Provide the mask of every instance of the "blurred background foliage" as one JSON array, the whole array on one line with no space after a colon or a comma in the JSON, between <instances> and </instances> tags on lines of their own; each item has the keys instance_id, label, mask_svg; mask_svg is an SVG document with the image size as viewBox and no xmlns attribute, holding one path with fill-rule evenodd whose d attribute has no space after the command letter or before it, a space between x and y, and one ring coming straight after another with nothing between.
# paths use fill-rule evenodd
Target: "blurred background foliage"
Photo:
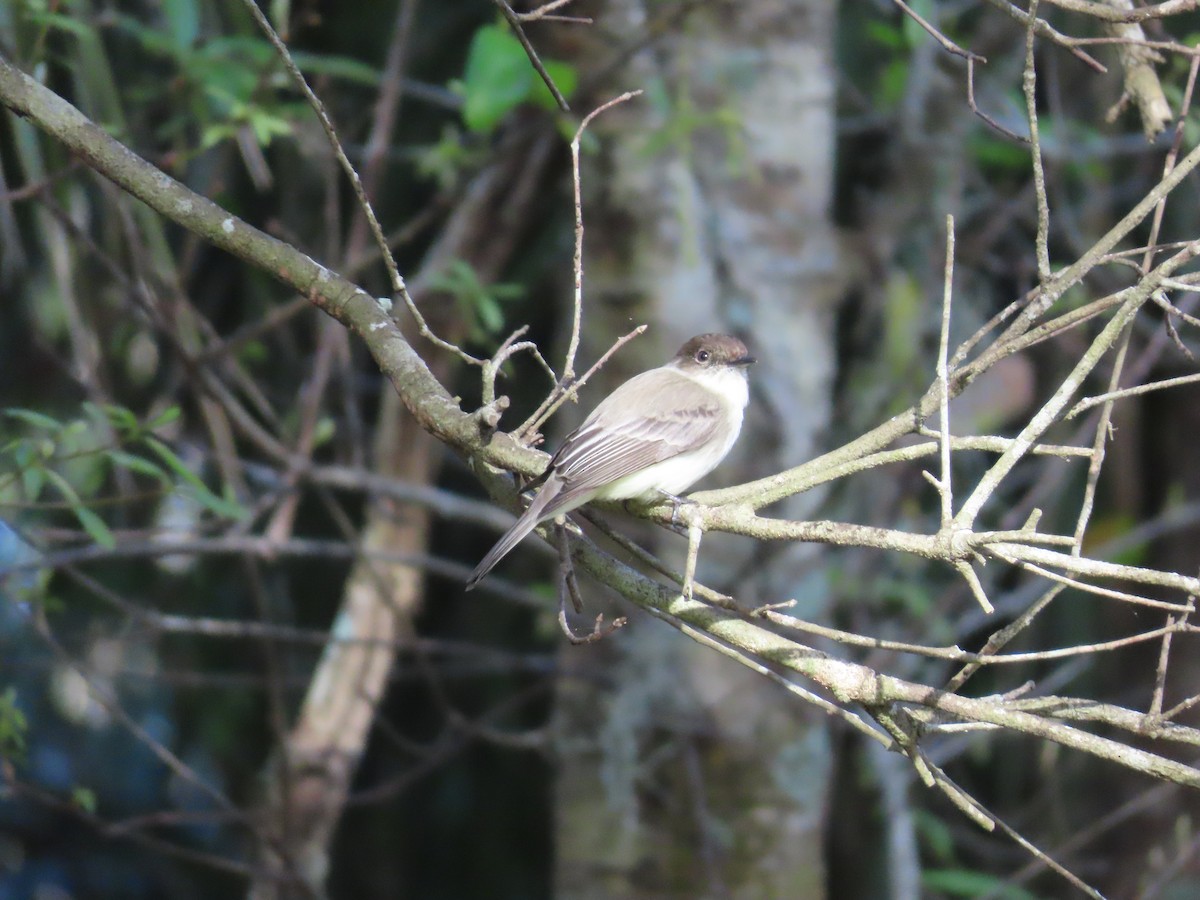
<instances>
[{"instance_id":1,"label":"blurred background foliage","mask_svg":"<svg viewBox=\"0 0 1200 900\"><path fill-rule=\"evenodd\" d=\"M0 758L26 789L0 803L0 897L226 897L244 890L242 817L188 774L253 810L275 731L304 689L351 561L346 533L320 497L306 494L297 511L296 540L268 567L248 567L229 548L290 485L286 458L269 452L274 440L290 448L309 427L316 462L362 467L384 381L359 346L349 343L316 423L304 422L299 406L322 338L308 302L169 225L95 176L24 120L0 117L0 407L0 565L23 566L0 578ZM959 239L956 330L964 336L1035 283L1029 151L967 112L960 73L928 35L888 3L841 4L837 32L837 194L830 215L841 230L848 283L838 321L838 372L830 447L907 405L931 380L946 210L956 210ZM490 530L438 520L431 552L460 566L430 571L415 645L391 689L337 837L330 888L333 896L534 897L551 893L554 822L550 755L444 726L443 701L522 730L545 725L559 672L545 576L515 604L463 600L460 575L488 544ZM307 106L240 3L193 0L0 0L0 50L155 164L256 226L287 240L381 296L389 290L369 241L353 238L360 214ZM595 44L560 25L539 43L548 70L575 110L562 115L490 2L418 3L406 51L400 121L381 159L388 178L373 200L403 273L416 272L475 178L508 143L534 132L572 133L581 111L612 95L622 61L657 36L609 31L602 2L580 5L597 17ZM1053 48L1039 50L1042 132L1056 223L1051 261L1071 261L1159 177L1164 147L1147 145L1131 111L1104 122L1121 89ZM453 321L467 349L489 350L521 323L542 347L553 346L569 293L572 212L564 140L559 140L516 250L497 276L455 257L423 282L438 322ZM1120 543L1121 560L1195 571L1195 528L1152 546L1130 530L1148 516L1195 515L1194 391L1187 389L1135 405L1119 432L1092 540ZM353 162L362 164L398 4L296 0L266 5L299 65L326 105ZM1037 762L962 740L941 745L960 781L1050 846L1146 787L1120 776L1099 782L1095 763L1048 749ZM899 641L979 643L986 624L944 614L964 597L911 560L827 554L833 623ZM1058 882L1000 886L1027 858L1019 847L986 842L948 804L926 796L917 819L926 897L1057 896ZM883 814L862 745L842 734L827 827L829 897L887 896L880 863ZM976 86L977 101L1004 127L1023 133L1022 32L983 4L952 3L937 16L949 37L989 58ZM1137 812L1148 827L1088 851L1080 868L1125 892L1158 855L1163 872L1194 839L1188 804L1174 800ZM962 401L959 419L989 430L1017 420L1070 361L1072 336L1017 360ZM916 471L870 475L825 497L825 517L925 528L935 515ZM632 136L648 155L686 151L698 129L725 133L730 170L743 168L738 112L648 83L646 99L669 113L660 132ZM1053 647L1122 634L1126 615L1067 600L1026 638ZM1107 681L1117 702L1144 703L1145 681L1122 690L1124 657L1105 667L1044 665L1020 673L1064 686ZM264 619L304 630L308 641L224 639L171 626L182 619ZM205 368L217 355L223 383L273 436L256 445L215 411ZM514 421L538 403L546 376L524 355L509 366L500 389L514 394ZM874 653L866 661L915 680L936 679L943 664ZM1196 204L1168 205L1165 240L1198 234ZM449 459L441 486L479 496L469 471ZM1146 361L1160 377L1192 366L1167 346ZM1169 56L1160 73L1178 103L1187 60ZM686 5L649 4L686 36ZM1083 490L1081 469L1052 474L1069 499ZM1172 38L1194 45L1195 17L1171 20ZM979 676L977 691L1015 688L1004 672ZM362 491L338 496L347 520L362 516ZM470 371L454 385L468 407L479 395ZM1014 495L1009 518L1023 520L1031 504ZM1106 269L1095 276L1104 290L1119 284ZM50 578L38 553L61 568ZM1140 339L1160 340L1146 321Z\"/></svg>"}]
</instances>

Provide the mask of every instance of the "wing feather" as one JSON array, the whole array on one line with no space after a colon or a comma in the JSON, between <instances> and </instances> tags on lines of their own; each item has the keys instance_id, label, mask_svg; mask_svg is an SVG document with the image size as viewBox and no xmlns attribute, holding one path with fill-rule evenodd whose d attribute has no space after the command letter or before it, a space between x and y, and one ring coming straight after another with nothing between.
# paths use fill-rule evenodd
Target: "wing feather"
<instances>
[{"instance_id":1,"label":"wing feather","mask_svg":"<svg viewBox=\"0 0 1200 900\"><path fill-rule=\"evenodd\" d=\"M634 377L602 402L579 428L568 436L552 460L551 468L569 487L571 493L600 487L691 449L711 437L721 424L721 404L716 394L685 376L659 371ZM652 393L647 395L642 378L654 374ZM639 414L638 409L656 411L649 415ZM630 402L636 394L637 403Z\"/></svg>"}]
</instances>

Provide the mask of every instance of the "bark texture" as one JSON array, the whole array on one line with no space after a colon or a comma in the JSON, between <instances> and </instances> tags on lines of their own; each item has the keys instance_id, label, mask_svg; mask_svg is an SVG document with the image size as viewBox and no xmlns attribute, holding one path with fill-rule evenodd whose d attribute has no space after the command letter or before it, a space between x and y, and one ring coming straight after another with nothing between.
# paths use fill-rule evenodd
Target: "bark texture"
<instances>
[{"instance_id":1,"label":"bark texture","mask_svg":"<svg viewBox=\"0 0 1200 900\"><path fill-rule=\"evenodd\" d=\"M585 361L598 357L615 337L646 321L651 331L620 355L581 406L582 412L617 382L668 357L691 334L722 329L744 334L760 362L752 372L752 399L742 437L728 460L701 487L732 483L786 468L812 456L828 421L834 364L834 309L840 295L836 243L829 218L834 140L833 5L825 2L708 4L687 19L686 25L632 62L622 88L645 88L648 94L601 119L596 131L617 127L640 138L605 142L602 158L585 159ZM822 831L830 757L824 722L814 721L759 678L647 618L639 618L617 639L584 649L563 648L563 666L590 677L562 679L558 718L565 739L558 785L558 894L563 897L738 896L823 896ZM790 544L768 559L756 558L750 541L722 534L705 540L701 549L699 579L761 601L822 596L808 547ZM627 34L653 29L654 5L625 0L606 7L606 23ZM682 542L668 537L658 543L666 560L682 563ZM798 515L808 500L796 498L787 512Z\"/></svg>"}]
</instances>

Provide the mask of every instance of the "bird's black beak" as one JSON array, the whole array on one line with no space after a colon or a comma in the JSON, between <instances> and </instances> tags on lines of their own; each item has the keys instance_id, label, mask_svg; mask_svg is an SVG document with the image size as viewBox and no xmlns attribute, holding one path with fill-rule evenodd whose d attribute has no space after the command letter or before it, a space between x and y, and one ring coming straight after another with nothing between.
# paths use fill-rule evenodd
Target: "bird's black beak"
<instances>
[{"instance_id":1,"label":"bird's black beak","mask_svg":"<svg viewBox=\"0 0 1200 900\"><path fill-rule=\"evenodd\" d=\"M757 359L753 356L747 355L732 361L731 365L738 366L749 366L757 363Z\"/></svg>"}]
</instances>

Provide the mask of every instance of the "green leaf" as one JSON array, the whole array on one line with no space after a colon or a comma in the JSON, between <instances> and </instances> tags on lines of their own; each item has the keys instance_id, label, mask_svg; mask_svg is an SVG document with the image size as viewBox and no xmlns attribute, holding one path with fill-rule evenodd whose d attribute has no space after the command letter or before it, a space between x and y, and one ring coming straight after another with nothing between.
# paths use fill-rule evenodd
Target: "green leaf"
<instances>
[{"instance_id":1,"label":"green leaf","mask_svg":"<svg viewBox=\"0 0 1200 900\"><path fill-rule=\"evenodd\" d=\"M910 66L907 58L899 58L891 61L884 67L880 76L879 101L886 109L894 109L905 95L907 88Z\"/></svg>"},{"instance_id":2,"label":"green leaf","mask_svg":"<svg viewBox=\"0 0 1200 900\"><path fill-rule=\"evenodd\" d=\"M115 538L111 531L99 516L86 506L80 505L72 505L72 511L81 525L97 544L106 549L113 549L116 544Z\"/></svg>"},{"instance_id":3,"label":"green leaf","mask_svg":"<svg viewBox=\"0 0 1200 900\"><path fill-rule=\"evenodd\" d=\"M163 0L163 9L167 22L169 36L177 49L185 50L193 46L198 36L200 25L199 5L197 0Z\"/></svg>"},{"instance_id":4,"label":"green leaf","mask_svg":"<svg viewBox=\"0 0 1200 900\"><path fill-rule=\"evenodd\" d=\"M112 18L113 23L119 28L129 34L149 52L161 54L165 56L174 56L178 48L166 33L158 29L150 27L131 15L123 13L116 13Z\"/></svg>"},{"instance_id":5,"label":"green leaf","mask_svg":"<svg viewBox=\"0 0 1200 900\"><path fill-rule=\"evenodd\" d=\"M28 503L36 502L45 484L45 470L39 465L21 469L21 481L24 501Z\"/></svg>"},{"instance_id":6,"label":"green leaf","mask_svg":"<svg viewBox=\"0 0 1200 900\"><path fill-rule=\"evenodd\" d=\"M536 76L519 41L505 27L490 24L476 32L469 49L462 87L464 94L463 120L469 129L478 133L489 133L513 109L529 97Z\"/></svg>"},{"instance_id":7,"label":"green leaf","mask_svg":"<svg viewBox=\"0 0 1200 900\"><path fill-rule=\"evenodd\" d=\"M920 46L922 42L932 39L929 34L913 17L906 15L902 17L902 27L905 39L910 47ZM938 15L932 0L910 0L910 7L926 21L936 23Z\"/></svg>"},{"instance_id":8,"label":"green leaf","mask_svg":"<svg viewBox=\"0 0 1200 900\"><path fill-rule=\"evenodd\" d=\"M455 259L429 281L433 289L445 292L453 296L465 315L472 323L472 338L480 340L503 329L504 317L500 302L524 296L524 290L521 285L504 283L485 285L471 266L463 260Z\"/></svg>"},{"instance_id":9,"label":"green leaf","mask_svg":"<svg viewBox=\"0 0 1200 900\"><path fill-rule=\"evenodd\" d=\"M294 63L306 74L323 75L370 87L377 87L380 81L380 73L376 68L360 61L349 57L293 51L292 55Z\"/></svg>"},{"instance_id":10,"label":"green leaf","mask_svg":"<svg viewBox=\"0 0 1200 900\"><path fill-rule=\"evenodd\" d=\"M291 0L271 0L270 7L270 20L277 31L283 31L287 23L291 21L291 15L292 7Z\"/></svg>"},{"instance_id":11,"label":"green leaf","mask_svg":"<svg viewBox=\"0 0 1200 900\"><path fill-rule=\"evenodd\" d=\"M92 814L96 812L97 804L97 800L95 792L89 788L81 786L76 786L72 789L71 796L72 803L80 809L87 813Z\"/></svg>"},{"instance_id":12,"label":"green leaf","mask_svg":"<svg viewBox=\"0 0 1200 900\"><path fill-rule=\"evenodd\" d=\"M904 50L904 39L902 30L889 23L877 20L873 20L866 23L863 29L863 34L868 41L873 42L884 48L895 50Z\"/></svg>"},{"instance_id":13,"label":"green leaf","mask_svg":"<svg viewBox=\"0 0 1200 900\"><path fill-rule=\"evenodd\" d=\"M191 487L198 502L219 516L238 520L245 516L245 511L239 504L228 501L214 494L203 482L168 446L158 439L148 435L144 440L145 445L172 471Z\"/></svg>"},{"instance_id":14,"label":"green leaf","mask_svg":"<svg viewBox=\"0 0 1200 900\"><path fill-rule=\"evenodd\" d=\"M140 429L140 424L135 413L126 407L110 404L105 404L100 408L114 429L125 434L137 433ZM85 407L91 405L85 403Z\"/></svg>"},{"instance_id":15,"label":"green leaf","mask_svg":"<svg viewBox=\"0 0 1200 900\"><path fill-rule=\"evenodd\" d=\"M34 427L57 432L63 427L63 423L53 417L22 408L7 408L3 411L6 416L16 419Z\"/></svg>"},{"instance_id":16,"label":"green leaf","mask_svg":"<svg viewBox=\"0 0 1200 900\"><path fill-rule=\"evenodd\" d=\"M913 814L914 824L925 848L929 851L931 856L940 861L948 861L952 859L954 846L952 833L948 825L939 817L920 809L914 809Z\"/></svg>"},{"instance_id":17,"label":"green leaf","mask_svg":"<svg viewBox=\"0 0 1200 900\"><path fill-rule=\"evenodd\" d=\"M45 476L65 497L73 513L83 528L96 543L107 549L112 549L115 545L115 539L107 525L90 509L86 507L75 488L60 474L51 469L45 469Z\"/></svg>"},{"instance_id":18,"label":"green leaf","mask_svg":"<svg viewBox=\"0 0 1200 900\"><path fill-rule=\"evenodd\" d=\"M226 124L220 124L206 127L201 131L200 144L201 149L208 150L225 140L235 138L239 129L235 126Z\"/></svg>"},{"instance_id":19,"label":"green leaf","mask_svg":"<svg viewBox=\"0 0 1200 900\"><path fill-rule=\"evenodd\" d=\"M578 73L575 67L569 63L555 60L543 60L543 66L559 91L566 100L570 101L578 85ZM536 79L532 94L532 100L540 106L552 111L556 111L560 108L543 80L539 75Z\"/></svg>"},{"instance_id":20,"label":"green leaf","mask_svg":"<svg viewBox=\"0 0 1200 900\"><path fill-rule=\"evenodd\" d=\"M525 296L525 288L522 284L516 283L495 283L490 286L489 293L498 300L510 300L519 299Z\"/></svg>"},{"instance_id":21,"label":"green leaf","mask_svg":"<svg viewBox=\"0 0 1200 900\"><path fill-rule=\"evenodd\" d=\"M227 35L210 38L196 52L215 63L223 62L226 67L235 67L247 70L272 70L277 64L276 52L270 43L261 38L242 35Z\"/></svg>"},{"instance_id":22,"label":"green leaf","mask_svg":"<svg viewBox=\"0 0 1200 900\"><path fill-rule=\"evenodd\" d=\"M126 469L132 472L149 476L165 483L171 483L168 475L162 468L151 461L127 452L116 450L111 450L106 452L113 465Z\"/></svg>"},{"instance_id":23,"label":"green leaf","mask_svg":"<svg viewBox=\"0 0 1200 900\"><path fill-rule=\"evenodd\" d=\"M82 505L82 501L76 489L59 473L51 469L44 470L47 479L55 486L64 497L73 507Z\"/></svg>"},{"instance_id":24,"label":"green leaf","mask_svg":"<svg viewBox=\"0 0 1200 900\"><path fill-rule=\"evenodd\" d=\"M50 29L56 29L70 33L81 39L89 40L94 37L95 31L92 25L74 16L38 10L27 10L26 14L28 22Z\"/></svg>"},{"instance_id":25,"label":"green leaf","mask_svg":"<svg viewBox=\"0 0 1200 900\"><path fill-rule=\"evenodd\" d=\"M290 135L292 130L291 123L286 119L265 110L257 108L251 108L249 112L249 123L259 145L265 147L269 145L274 137Z\"/></svg>"},{"instance_id":26,"label":"green leaf","mask_svg":"<svg viewBox=\"0 0 1200 900\"><path fill-rule=\"evenodd\" d=\"M922 872L922 885L927 890L963 897L993 896L1007 900L1037 900L1036 896L1015 886L1005 884L1005 880L985 873L962 869L937 869Z\"/></svg>"},{"instance_id":27,"label":"green leaf","mask_svg":"<svg viewBox=\"0 0 1200 900\"><path fill-rule=\"evenodd\" d=\"M1029 151L1025 146L1016 144L1010 140L997 137L990 130L981 130L968 141L969 149L979 167L990 170L989 177L1000 175L1023 176L1029 164Z\"/></svg>"},{"instance_id":28,"label":"green leaf","mask_svg":"<svg viewBox=\"0 0 1200 900\"><path fill-rule=\"evenodd\" d=\"M313 443L314 448L323 446L327 443L335 436L337 431L335 422L333 418L329 416L322 416L318 421L314 430Z\"/></svg>"},{"instance_id":29,"label":"green leaf","mask_svg":"<svg viewBox=\"0 0 1200 900\"><path fill-rule=\"evenodd\" d=\"M475 310L480 324L487 333L494 334L500 331L504 322L503 313L494 296L485 293L475 298Z\"/></svg>"},{"instance_id":30,"label":"green leaf","mask_svg":"<svg viewBox=\"0 0 1200 900\"><path fill-rule=\"evenodd\" d=\"M270 359L271 355L264 343L260 341L249 340L242 344L237 353L237 357L240 362L250 364L261 363Z\"/></svg>"},{"instance_id":31,"label":"green leaf","mask_svg":"<svg viewBox=\"0 0 1200 900\"><path fill-rule=\"evenodd\" d=\"M28 722L24 713L16 704L16 689L10 686L0 696L0 756L11 758L23 758L26 745L26 734L28 730Z\"/></svg>"}]
</instances>

